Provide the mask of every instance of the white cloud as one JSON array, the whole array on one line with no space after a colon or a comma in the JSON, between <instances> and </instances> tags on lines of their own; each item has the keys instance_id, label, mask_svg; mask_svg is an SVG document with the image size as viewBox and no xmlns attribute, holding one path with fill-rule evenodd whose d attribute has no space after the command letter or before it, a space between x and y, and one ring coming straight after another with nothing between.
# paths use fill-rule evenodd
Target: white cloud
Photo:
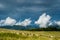
<instances>
[{"instance_id":1,"label":"white cloud","mask_svg":"<svg viewBox=\"0 0 60 40\"><path fill-rule=\"evenodd\" d=\"M4 23L6 25L14 25L16 22L16 20L9 17L7 17Z\"/></svg>"},{"instance_id":2,"label":"white cloud","mask_svg":"<svg viewBox=\"0 0 60 40\"><path fill-rule=\"evenodd\" d=\"M60 21L55 21L55 25L56 24L60 26Z\"/></svg>"},{"instance_id":3,"label":"white cloud","mask_svg":"<svg viewBox=\"0 0 60 40\"><path fill-rule=\"evenodd\" d=\"M8 16L5 20L1 20L0 22L0 26L9 25L11 26L15 24L16 22L16 20L9 17Z\"/></svg>"},{"instance_id":4,"label":"white cloud","mask_svg":"<svg viewBox=\"0 0 60 40\"><path fill-rule=\"evenodd\" d=\"M31 22L30 17L29 19L25 19L24 21L16 23L16 25L25 26L30 25Z\"/></svg>"},{"instance_id":5,"label":"white cloud","mask_svg":"<svg viewBox=\"0 0 60 40\"><path fill-rule=\"evenodd\" d=\"M16 25L25 26L30 25L31 21L30 18L28 19L23 20L25 21L19 22L21 21L17 22L16 21L16 20L12 18L8 17L4 20L0 20L0 26L4 26L9 25L11 26Z\"/></svg>"},{"instance_id":6,"label":"white cloud","mask_svg":"<svg viewBox=\"0 0 60 40\"><path fill-rule=\"evenodd\" d=\"M47 25L49 26L53 25L53 22L51 22Z\"/></svg>"},{"instance_id":7,"label":"white cloud","mask_svg":"<svg viewBox=\"0 0 60 40\"><path fill-rule=\"evenodd\" d=\"M0 22L0 26L4 26L4 24L5 20L1 20Z\"/></svg>"},{"instance_id":8,"label":"white cloud","mask_svg":"<svg viewBox=\"0 0 60 40\"><path fill-rule=\"evenodd\" d=\"M45 13L41 15L37 21L35 21L35 24L37 24L42 28L46 28L48 24L50 21L51 17L49 15L45 15L47 14Z\"/></svg>"}]
</instances>

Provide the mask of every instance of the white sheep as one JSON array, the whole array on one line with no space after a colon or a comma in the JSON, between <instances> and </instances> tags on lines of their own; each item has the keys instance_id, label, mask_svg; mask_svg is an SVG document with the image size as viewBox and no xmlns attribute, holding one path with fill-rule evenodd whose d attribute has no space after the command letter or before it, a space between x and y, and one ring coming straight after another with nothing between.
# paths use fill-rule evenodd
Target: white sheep
<instances>
[{"instance_id":1,"label":"white sheep","mask_svg":"<svg viewBox=\"0 0 60 40\"><path fill-rule=\"evenodd\" d=\"M49 36L51 38L55 36Z\"/></svg>"},{"instance_id":2,"label":"white sheep","mask_svg":"<svg viewBox=\"0 0 60 40\"><path fill-rule=\"evenodd\" d=\"M16 34L19 35L18 31Z\"/></svg>"}]
</instances>

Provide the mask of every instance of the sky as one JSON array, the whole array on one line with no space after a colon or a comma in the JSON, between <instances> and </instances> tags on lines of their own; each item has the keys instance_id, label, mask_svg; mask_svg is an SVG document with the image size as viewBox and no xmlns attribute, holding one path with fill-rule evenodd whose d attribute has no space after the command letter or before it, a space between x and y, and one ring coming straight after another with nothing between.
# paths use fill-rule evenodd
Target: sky
<instances>
[{"instance_id":1,"label":"sky","mask_svg":"<svg viewBox=\"0 0 60 40\"><path fill-rule=\"evenodd\" d=\"M10 17L17 20L18 22L18 20L22 21L26 19L30 18L33 22L38 20L38 19L43 13L47 13L46 14L51 16L51 18L52 16L51 21L55 20L58 21L60 20L60 0L0 0L0 20L7 19L5 18Z\"/></svg>"}]
</instances>

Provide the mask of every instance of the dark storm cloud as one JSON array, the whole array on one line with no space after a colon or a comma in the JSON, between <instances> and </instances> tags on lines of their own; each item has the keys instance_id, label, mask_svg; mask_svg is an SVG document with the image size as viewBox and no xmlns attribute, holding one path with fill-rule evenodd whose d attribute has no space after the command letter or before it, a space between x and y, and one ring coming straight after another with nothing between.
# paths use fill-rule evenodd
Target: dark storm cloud
<instances>
[{"instance_id":1,"label":"dark storm cloud","mask_svg":"<svg viewBox=\"0 0 60 40\"><path fill-rule=\"evenodd\" d=\"M4 17L6 16L7 17L8 16L19 19L19 18L23 18L26 17L24 18L30 17L34 18L37 14L37 18L41 13L42 12L46 12L50 14L51 12L52 14L54 10L55 13L56 10L60 10L60 0L0 0L0 14L1 16L0 17ZM14 14L14 15L13 16L13 14ZM5 16L3 16L3 15L4 15Z\"/></svg>"},{"instance_id":2,"label":"dark storm cloud","mask_svg":"<svg viewBox=\"0 0 60 40\"><path fill-rule=\"evenodd\" d=\"M2 6L6 7L5 6L9 8L11 8L15 7L13 8L20 7L18 8L25 7L26 10L27 8L28 6L30 10L30 7L31 9L35 9L31 7L33 7L38 8L43 8L41 9L45 8L49 8L47 7L52 6L53 0L3 0L0 2L2 5Z\"/></svg>"}]
</instances>

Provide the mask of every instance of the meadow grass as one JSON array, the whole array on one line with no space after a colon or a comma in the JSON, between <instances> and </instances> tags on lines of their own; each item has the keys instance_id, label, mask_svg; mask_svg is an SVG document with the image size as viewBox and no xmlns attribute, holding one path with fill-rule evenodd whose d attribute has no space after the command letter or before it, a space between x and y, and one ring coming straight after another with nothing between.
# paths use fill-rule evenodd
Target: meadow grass
<instances>
[{"instance_id":1,"label":"meadow grass","mask_svg":"<svg viewBox=\"0 0 60 40\"><path fill-rule=\"evenodd\" d=\"M0 28L0 40L60 40L60 32L58 31L28 31L16 30L3 29Z\"/></svg>"}]
</instances>

